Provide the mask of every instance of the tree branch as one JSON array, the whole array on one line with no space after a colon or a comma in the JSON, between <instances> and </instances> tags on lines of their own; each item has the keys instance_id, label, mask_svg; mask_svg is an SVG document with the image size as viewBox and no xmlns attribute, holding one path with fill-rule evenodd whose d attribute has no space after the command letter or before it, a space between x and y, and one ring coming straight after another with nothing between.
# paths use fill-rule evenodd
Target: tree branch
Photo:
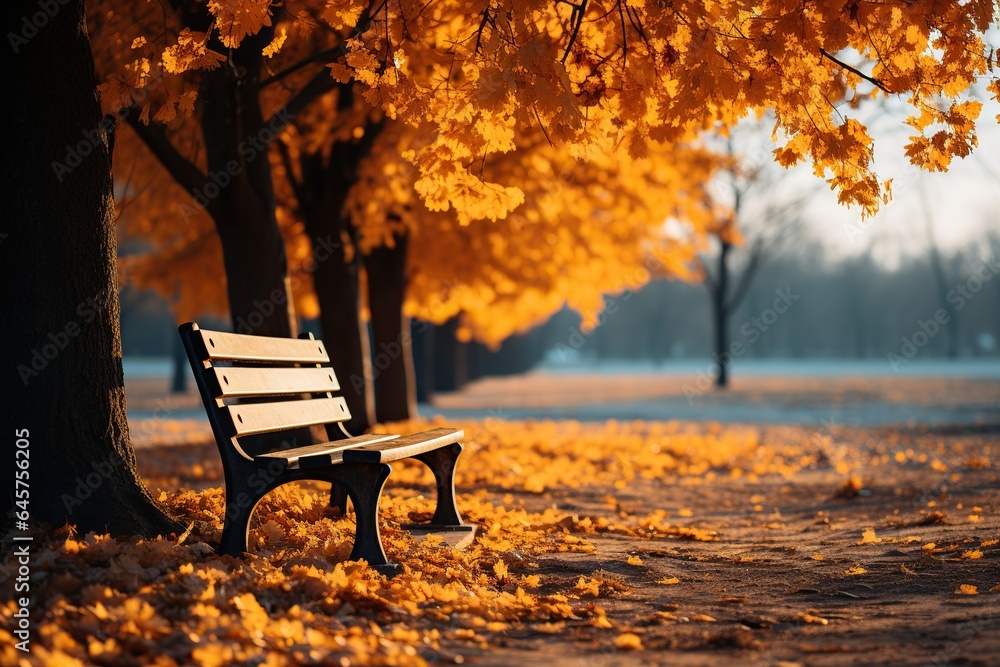
<instances>
[{"instance_id":1,"label":"tree branch","mask_svg":"<svg viewBox=\"0 0 1000 667\"><path fill-rule=\"evenodd\" d=\"M279 154L286 172L286 177L292 189L295 196L301 207L303 200L306 195L301 181L295 176L291 156L287 144L279 138L276 142Z\"/></svg>"},{"instance_id":2,"label":"tree branch","mask_svg":"<svg viewBox=\"0 0 1000 667\"><path fill-rule=\"evenodd\" d=\"M324 66L307 84L292 96L284 106L267 120L266 125L277 133L287 125L291 120L316 99L333 89L338 83ZM374 0L370 1L351 33L352 38L364 33L370 25ZM335 47L323 53L332 59L347 53L347 38Z\"/></svg>"},{"instance_id":3,"label":"tree branch","mask_svg":"<svg viewBox=\"0 0 1000 667\"><path fill-rule=\"evenodd\" d=\"M587 0L580 0L580 4L567 3L573 8L571 14L572 30L564 53L561 59L561 63L565 64L570 54L577 37L585 16L587 5Z\"/></svg>"},{"instance_id":4,"label":"tree branch","mask_svg":"<svg viewBox=\"0 0 1000 667\"><path fill-rule=\"evenodd\" d=\"M322 51L300 61L282 70L267 78L260 81L251 87L251 91L258 91L291 75L304 67L317 61L327 58L338 57L344 53L344 49L343 44L338 44L338 46Z\"/></svg>"},{"instance_id":5,"label":"tree branch","mask_svg":"<svg viewBox=\"0 0 1000 667\"><path fill-rule=\"evenodd\" d=\"M119 114L138 136L177 183L193 196L199 193L207 181L207 176L196 165L181 154L167 136L162 126L157 124L146 124L139 120L140 110L138 106L134 105L127 108L123 108Z\"/></svg>"},{"instance_id":6,"label":"tree branch","mask_svg":"<svg viewBox=\"0 0 1000 667\"><path fill-rule=\"evenodd\" d=\"M696 260L701 268L703 276L703 282L709 290L713 294L718 285L710 272L707 264L701 255L697 255Z\"/></svg>"},{"instance_id":7,"label":"tree branch","mask_svg":"<svg viewBox=\"0 0 1000 667\"><path fill-rule=\"evenodd\" d=\"M316 99L332 90L338 83L325 68L319 72L302 88L292 96L286 104L266 121L265 125L277 133L287 125L303 110Z\"/></svg>"},{"instance_id":8,"label":"tree branch","mask_svg":"<svg viewBox=\"0 0 1000 667\"><path fill-rule=\"evenodd\" d=\"M748 264L740 276L736 288L724 302L724 307L727 312L731 312L738 307L747 294L754 275L760 266L763 253L763 244L759 241L753 245L750 254L750 259Z\"/></svg>"},{"instance_id":9,"label":"tree branch","mask_svg":"<svg viewBox=\"0 0 1000 667\"><path fill-rule=\"evenodd\" d=\"M888 94L892 92L880 80L868 75L861 71L843 62L822 48L820 50L821 55L825 57L841 67L849 71L870 83Z\"/></svg>"},{"instance_id":10,"label":"tree branch","mask_svg":"<svg viewBox=\"0 0 1000 667\"><path fill-rule=\"evenodd\" d=\"M482 19L476 33L477 34L474 52L478 54L481 47L481 42L484 30L490 20L489 5L482 11Z\"/></svg>"}]
</instances>

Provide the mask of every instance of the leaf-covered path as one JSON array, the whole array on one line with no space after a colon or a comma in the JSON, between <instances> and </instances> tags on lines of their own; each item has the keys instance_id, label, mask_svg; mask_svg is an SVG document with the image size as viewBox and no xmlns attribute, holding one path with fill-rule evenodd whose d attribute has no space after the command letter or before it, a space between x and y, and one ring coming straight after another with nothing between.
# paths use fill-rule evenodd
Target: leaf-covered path
<instances>
[{"instance_id":1,"label":"leaf-covered path","mask_svg":"<svg viewBox=\"0 0 1000 667\"><path fill-rule=\"evenodd\" d=\"M216 556L208 545L218 538L222 516L221 469L210 443L140 449L144 479L192 531L181 539L134 542L61 532L45 539L34 560L35 624L32 664L312 664L715 664L727 660L745 664L987 664L1000 648L1000 518L997 429L989 427L928 430L721 426L716 424L654 423L500 422L465 422L469 446L459 480L463 513L485 528L471 548L460 553L416 541L397 526L429 515L429 479L418 467L397 467L383 505L387 550L404 564L404 573L388 582L361 564L346 564L353 522L333 516L322 488L306 485L279 489L262 503L254 531L255 555L242 561ZM4 641L4 664L22 658Z\"/></svg>"},{"instance_id":2,"label":"leaf-covered path","mask_svg":"<svg viewBox=\"0 0 1000 667\"><path fill-rule=\"evenodd\" d=\"M654 533L646 540L613 532L588 537L596 552L543 558L543 578L574 580L580 576L612 582L599 594L608 619L618 627L630 626L644 650L622 650L613 635L591 630L568 639L557 627L555 640L541 641L532 633L506 640L504 645L523 654L513 657L486 656L485 664L679 664L841 665L845 664L988 665L1000 647L1000 523L995 514L1000 502L1000 476L996 472L997 430L970 428L960 433L838 429L818 444L839 462L854 461L859 466L844 478L833 461L820 461L781 479L720 476L708 483L680 480L668 489L659 481L639 481L613 492L616 501L594 494L556 493L558 505L581 515L627 518L665 510L672 521L716 532L717 541L685 540ZM765 430L764 441L810 436L796 428Z\"/></svg>"}]
</instances>

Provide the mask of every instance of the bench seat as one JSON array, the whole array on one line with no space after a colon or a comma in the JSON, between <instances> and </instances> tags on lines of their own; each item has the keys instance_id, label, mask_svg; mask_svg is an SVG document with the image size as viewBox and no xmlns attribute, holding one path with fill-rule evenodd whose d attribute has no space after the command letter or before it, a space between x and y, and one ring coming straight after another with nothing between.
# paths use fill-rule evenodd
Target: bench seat
<instances>
[{"instance_id":1,"label":"bench seat","mask_svg":"<svg viewBox=\"0 0 1000 667\"><path fill-rule=\"evenodd\" d=\"M300 447L261 454L256 457L279 460L284 460L289 468L304 467L313 467L343 462L341 454L344 450L375 444L399 438L399 435L373 434L366 434L341 440L304 446Z\"/></svg>"},{"instance_id":2,"label":"bench seat","mask_svg":"<svg viewBox=\"0 0 1000 667\"><path fill-rule=\"evenodd\" d=\"M335 457L339 456L341 460L347 462L388 463L408 458L412 458L451 444L461 442L464 438L464 431L450 428L440 428L429 431L405 436L395 436L382 442L368 443L360 447L346 448L330 456L332 462L336 462Z\"/></svg>"}]
</instances>

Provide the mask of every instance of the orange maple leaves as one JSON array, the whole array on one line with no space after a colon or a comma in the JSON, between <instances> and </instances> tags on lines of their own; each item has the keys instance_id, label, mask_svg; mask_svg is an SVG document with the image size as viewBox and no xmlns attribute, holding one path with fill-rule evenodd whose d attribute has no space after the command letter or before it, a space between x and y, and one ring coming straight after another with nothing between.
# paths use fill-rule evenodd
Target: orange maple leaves
<instances>
[{"instance_id":1,"label":"orange maple leaves","mask_svg":"<svg viewBox=\"0 0 1000 667\"><path fill-rule=\"evenodd\" d=\"M873 137L852 113L861 104L894 96L907 105L913 135L904 151L914 163L938 171L974 149L981 105L967 94L997 67L987 36L997 22L990 2L802 4L791 0L683 0L666 7L650 3L597 0L578 6L509 0L471 5L465 0L382 3L307 0L280 8L265 1L212 0L208 28L201 32L164 22L158 8L121 7L120 0L104 0L96 42L109 76L102 89L108 111L137 104L144 120L167 123L192 156L201 156L194 111L199 74L226 63L233 49L274 22L274 38L260 47L278 84L261 91L266 112L278 110L324 66L337 82L354 82L362 94L348 113L335 106L333 94L316 102L280 137L294 153L300 140L313 152L335 137L363 135L366 117L386 116L393 139L379 138L347 203L362 253L407 229L414 233L410 313L438 321L464 312L464 332L494 343L570 302L592 324L604 303L601 294L640 286L649 277L648 258L663 274L680 275L704 232L703 187L712 172L692 143L706 130L770 108L776 119L776 161L786 166L808 160L844 202L870 215L891 196L891 185L875 174ZM281 219L293 264L309 257L293 197L277 176ZM593 270L554 275L544 267L591 264ZM671 236L658 226L668 217L680 223L684 234ZM472 248L476 258L463 268L462 252ZM987 90L1000 97L1000 83L992 81Z\"/></svg>"},{"instance_id":2,"label":"orange maple leaves","mask_svg":"<svg viewBox=\"0 0 1000 667\"><path fill-rule=\"evenodd\" d=\"M883 199L882 184L871 170L872 139L856 120L843 115L865 98L903 94L920 115L907 153L915 163L933 170L946 168L951 158L965 156L974 146L978 106L960 97L995 66L985 35L997 20L990 1L926 3L889 2L806 6L787 0L748 3L744 0L687 0L665 8L640 2L596 1L575 9L565 4L508 0L472 7L464 0L426 3L406 0L396 3L329 2L282 15L290 27L265 48L266 56L274 57L286 38L315 40L322 25L336 32L356 31L344 41L344 55L329 64L337 80L363 83L369 103L406 122L433 127L432 140L406 154L420 171L414 187L432 210L454 208L470 219L500 219L525 201L517 187L496 182L472 167L492 154L514 151L524 131L542 129L549 141L582 150L624 145L635 155L644 155L647 142L687 139L714 122L732 123L750 112L771 107L789 139L778 156L783 165L807 157L840 193L840 200L872 213ZM273 11L268 0L213 0L207 5L214 21L208 33L180 32L155 59L137 60L115 74L121 83L104 91L121 102L127 85L139 89L150 83L142 74L159 67L173 73L217 67L226 54L205 47L210 33L230 50L271 23Z\"/></svg>"}]
</instances>

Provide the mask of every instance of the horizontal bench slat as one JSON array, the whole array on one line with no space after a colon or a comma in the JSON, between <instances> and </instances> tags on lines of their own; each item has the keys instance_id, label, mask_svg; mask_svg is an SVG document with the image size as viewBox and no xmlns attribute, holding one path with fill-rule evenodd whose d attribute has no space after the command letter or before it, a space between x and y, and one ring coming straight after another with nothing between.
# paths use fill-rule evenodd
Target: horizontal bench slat
<instances>
[{"instance_id":1,"label":"horizontal bench slat","mask_svg":"<svg viewBox=\"0 0 1000 667\"><path fill-rule=\"evenodd\" d=\"M314 425L341 422L351 418L344 397L314 399L225 406L222 408L230 417L232 424L232 435L242 436Z\"/></svg>"},{"instance_id":2,"label":"horizontal bench slat","mask_svg":"<svg viewBox=\"0 0 1000 667\"><path fill-rule=\"evenodd\" d=\"M192 336L200 338L210 360L244 361L268 363L307 363L312 364L329 363L329 358L323 342L318 340L255 336L205 330L196 330L191 332Z\"/></svg>"},{"instance_id":3,"label":"horizontal bench slat","mask_svg":"<svg viewBox=\"0 0 1000 667\"><path fill-rule=\"evenodd\" d=\"M405 436L394 440L344 451L342 455L344 462L360 462L387 463L415 456L464 439L464 431L456 429L444 428L439 428L424 432Z\"/></svg>"},{"instance_id":4,"label":"horizontal bench slat","mask_svg":"<svg viewBox=\"0 0 1000 667\"><path fill-rule=\"evenodd\" d=\"M215 395L221 398L330 392L339 391L340 385L332 368L273 368L258 366L256 367L215 367L208 370L206 374L215 391Z\"/></svg>"},{"instance_id":5,"label":"horizontal bench slat","mask_svg":"<svg viewBox=\"0 0 1000 667\"><path fill-rule=\"evenodd\" d=\"M345 450L364 445L370 445L398 438L398 435L372 434L363 435L337 441L316 444L280 451L265 453L256 458L270 458L287 461L290 467L297 463L302 467L319 467L342 461L340 454Z\"/></svg>"}]
</instances>

